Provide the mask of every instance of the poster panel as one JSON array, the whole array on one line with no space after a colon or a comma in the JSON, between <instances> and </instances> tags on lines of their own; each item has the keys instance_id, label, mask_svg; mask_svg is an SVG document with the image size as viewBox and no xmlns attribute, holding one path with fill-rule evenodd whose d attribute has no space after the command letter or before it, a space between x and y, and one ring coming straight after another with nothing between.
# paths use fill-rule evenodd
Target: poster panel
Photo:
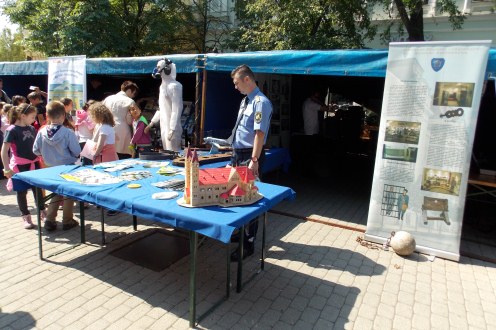
<instances>
[{"instance_id":1,"label":"poster panel","mask_svg":"<svg viewBox=\"0 0 496 330\"><path fill-rule=\"evenodd\" d=\"M413 234L417 244L417 251L458 261L464 207L473 141L490 45L490 41L391 43L389 51L372 190L365 239L382 243L391 236L391 232L403 230Z\"/></svg>"},{"instance_id":2,"label":"poster panel","mask_svg":"<svg viewBox=\"0 0 496 330\"><path fill-rule=\"evenodd\" d=\"M52 101L59 100L65 97L69 98L73 100L74 108L76 110L82 109L86 99L86 56L80 56L50 57L48 60L48 101Z\"/></svg>"}]
</instances>

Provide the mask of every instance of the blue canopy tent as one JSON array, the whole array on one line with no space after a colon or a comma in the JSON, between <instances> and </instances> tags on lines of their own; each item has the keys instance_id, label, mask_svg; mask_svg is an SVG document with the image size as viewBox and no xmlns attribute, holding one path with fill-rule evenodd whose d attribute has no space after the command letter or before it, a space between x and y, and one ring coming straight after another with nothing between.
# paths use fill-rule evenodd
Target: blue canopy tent
<instances>
[{"instance_id":1,"label":"blue canopy tent","mask_svg":"<svg viewBox=\"0 0 496 330\"><path fill-rule=\"evenodd\" d=\"M196 93L194 97L196 102L200 97L200 89L202 93L202 122L200 126L203 131L226 129L230 129L235 119L235 110L241 97L238 92L234 90L229 74L231 70L240 64L244 63L249 65L255 73L285 74L287 75L333 77L337 79L355 78L355 82L362 78L369 78L384 79L386 70L388 50L314 50L312 51L269 51L217 54L210 54L166 55L176 64L178 75L196 73L197 77L196 84L192 83ZM25 95L28 90L29 85L47 86L48 61L43 61L0 62L0 75L4 80L5 89L10 96L17 94ZM87 75L114 76L125 76L131 79L135 76L140 76L144 79L153 79L149 76L157 62L162 56L151 56L147 57L119 58L87 58ZM486 78L496 77L496 49L490 49ZM200 75L203 75L203 86L199 82Z\"/></svg>"},{"instance_id":2,"label":"blue canopy tent","mask_svg":"<svg viewBox=\"0 0 496 330\"><path fill-rule=\"evenodd\" d=\"M206 88L203 92L206 99L201 118L205 121L201 125L204 132L229 131L235 120L236 112L241 96L233 87L229 72L240 64L248 64L255 73L280 74L303 76L313 76L334 77L334 81L339 85L344 78L348 78L356 83L363 78L376 78L372 84L376 84L384 79L387 65L388 50L330 50L322 51L318 50L310 51L268 51L216 54L205 54L205 70L208 75ZM491 49L486 74L486 79L496 76L496 49ZM358 86L357 90L364 93L363 86ZM299 91L293 91L294 96Z\"/></svg>"}]
</instances>

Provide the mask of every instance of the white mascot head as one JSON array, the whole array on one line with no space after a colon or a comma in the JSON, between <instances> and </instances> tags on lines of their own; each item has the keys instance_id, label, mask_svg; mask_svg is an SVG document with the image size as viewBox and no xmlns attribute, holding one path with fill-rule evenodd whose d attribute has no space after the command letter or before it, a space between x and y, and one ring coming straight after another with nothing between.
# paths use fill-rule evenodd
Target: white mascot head
<instances>
[{"instance_id":1,"label":"white mascot head","mask_svg":"<svg viewBox=\"0 0 496 330\"><path fill-rule=\"evenodd\" d=\"M155 69L153 70L152 77L156 79L160 79L170 77L175 80L176 78L176 67L174 63L165 57L164 59L158 61L158 62Z\"/></svg>"}]
</instances>

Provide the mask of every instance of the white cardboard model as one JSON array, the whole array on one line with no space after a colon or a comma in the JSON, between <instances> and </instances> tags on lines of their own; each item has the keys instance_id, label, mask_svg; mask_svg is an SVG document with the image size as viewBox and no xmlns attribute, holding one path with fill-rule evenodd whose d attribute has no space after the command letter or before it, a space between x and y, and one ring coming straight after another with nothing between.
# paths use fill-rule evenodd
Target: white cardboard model
<instances>
[{"instance_id":1,"label":"white cardboard model","mask_svg":"<svg viewBox=\"0 0 496 330\"><path fill-rule=\"evenodd\" d=\"M185 151L185 181L184 196L177 201L178 204L185 207L199 207L217 205L225 207L245 205L252 204L264 197L259 192L255 184L255 177L250 169L246 166L242 166L227 168L200 169L197 152L188 148Z\"/></svg>"}]
</instances>

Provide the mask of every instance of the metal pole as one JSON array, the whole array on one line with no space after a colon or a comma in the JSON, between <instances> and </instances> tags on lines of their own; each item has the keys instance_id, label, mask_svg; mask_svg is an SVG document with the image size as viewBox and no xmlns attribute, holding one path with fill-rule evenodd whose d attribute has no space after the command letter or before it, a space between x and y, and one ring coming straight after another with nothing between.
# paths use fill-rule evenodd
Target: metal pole
<instances>
[{"instance_id":1,"label":"metal pole","mask_svg":"<svg viewBox=\"0 0 496 330\"><path fill-rule=\"evenodd\" d=\"M36 194L37 214L37 219L38 229L37 227L38 232L39 254L40 259L43 260L42 238L41 221L41 212L40 208L42 204L43 206L44 200L41 188L37 187L36 188Z\"/></svg>"},{"instance_id":2,"label":"metal pole","mask_svg":"<svg viewBox=\"0 0 496 330\"><path fill-rule=\"evenodd\" d=\"M190 298L189 304L190 316L190 328L194 328L196 321L196 269L197 257L198 233L194 231L190 231L190 294L189 292Z\"/></svg>"},{"instance_id":3,"label":"metal pole","mask_svg":"<svg viewBox=\"0 0 496 330\"><path fill-rule=\"evenodd\" d=\"M79 202L80 214L80 226L81 234L80 232L81 238L81 243L85 243L85 214L84 207L85 205L83 201L81 201Z\"/></svg>"},{"instance_id":4,"label":"metal pole","mask_svg":"<svg viewBox=\"0 0 496 330\"><path fill-rule=\"evenodd\" d=\"M237 293L241 293L243 284L242 281L242 265L244 254L244 241L245 229L245 225L243 225L240 229L240 234L238 252L238 259L237 280Z\"/></svg>"},{"instance_id":5,"label":"metal pole","mask_svg":"<svg viewBox=\"0 0 496 330\"><path fill-rule=\"evenodd\" d=\"M137 216L133 215L133 225L134 231L137 231Z\"/></svg>"},{"instance_id":6,"label":"metal pole","mask_svg":"<svg viewBox=\"0 0 496 330\"><path fill-rule=\"evenodd\" d=\"M206 108L206 100L207 80L207 72L205 68L203 70L202 95L202 106L201 110L200 127L200 133L199 138L200 140L198 144L199 144L203 143L204 131L205 118Z\"/></svg>"},{"instance_id":7,"label":"metal pole","mask_svg":"<svg viewBox=\"0 0 496 330\"><path fill-rule=\"evenodd\" d=\"M105 240L104 223L104 212L105 210L102 206L101 208L101 226L102 240L102 244L100 245L104 246L105 244Z\"/></svg>"},{"instance_id":8,"label":"metal pole","mask_svg":"<svg viewBox=\"0 0 496 330\"><path fill-rule=\"evenodd\" d=\"M261 266L261 270L264 270L264 263L266 255L266 247L265 249L266 241L266 233L267 215L269 213L265 212L263 216L263 218L262 223L263 221L262 228L262 253Z\"/></svg>"}]
</instances>

